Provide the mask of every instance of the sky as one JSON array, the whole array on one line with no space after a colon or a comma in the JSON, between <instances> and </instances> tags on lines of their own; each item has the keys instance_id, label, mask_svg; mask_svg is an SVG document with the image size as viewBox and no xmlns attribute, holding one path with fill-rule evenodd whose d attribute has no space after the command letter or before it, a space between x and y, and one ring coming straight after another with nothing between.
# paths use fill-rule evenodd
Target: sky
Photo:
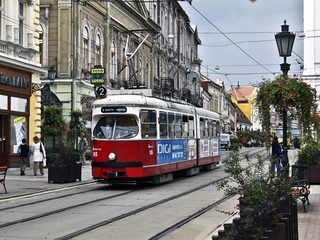
<instances>
[{"instance_id":1,"label":"sky","mask_svg":"<svg viewBox=\"0 0 320 240\"><path fill-rule=\"evenodd\" d=\"M291 65L289 75L295 74L302 75L301 62L303 65L303 38L299 37L303 32L303 0L258 0L254 3L249 0L192 0L192 6L186 2L179 2L182 7L188 15L190 19L190 25L196 25L201 43L198 49L199 58L202 59L201 72L215 82L218 78L223 81L227 90L239 83L242 86L251 86L266 79L273 79L281 73L280 65L285 60L279 55L274 36L277 32L281 32L281 25L283 25L285 19L290 31L296 34L292 56L287 58L287 62Z\"/></svg>"}]
</instances>

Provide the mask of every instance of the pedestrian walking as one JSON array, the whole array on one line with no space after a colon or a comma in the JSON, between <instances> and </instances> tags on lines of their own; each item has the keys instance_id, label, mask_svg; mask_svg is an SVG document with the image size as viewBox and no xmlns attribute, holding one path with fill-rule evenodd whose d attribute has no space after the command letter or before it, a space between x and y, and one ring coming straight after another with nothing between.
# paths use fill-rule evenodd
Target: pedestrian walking
<instances>
[{"instance_id":1,"label":"pedestrian walking","mask_svg":"<svg viewBox=\"0 0 320 240\"><path fill-rule=\"evenodd\" d=\"M278 141L278 137L274 135L273 140L271 136L272 142L271 146L272 148L272 155L271 164L271 168L270 172L273 173L275 172L275 168L277 168L277 172L279 172L283 171L283 168L280 163L281 156L282 150L280 145Z\"/></svg>"},{"instance_id":2,"label":"pedestrian walking","mask_svg":"<svg viewBox=\"0 0 320 240\"><path fill-rule=\"evenodd\" d=\"M85 154L88 147L88 142L86 138L85 139L85 134L83 133L81 133L80 136L81 139L80 140L78 146L80 161L82 164L84 168L86 164L86 161Z\"/></svg>"},{"instance_id":3,"label":"pedestrian walking","mask_svg":"<svg viewBox=\"0 0 320 240\"><path fill-rule=\"evenodd\" d=\"M39 164L40 175L44 175L43 168L43 161L45 157L46 159L46 152L44 146L40 140L39 137L35 136L33 139L34 143L33 142L31 149L32 147L33 161L34 165L33 169L34 171L34 175L37 176L37 170Z\"/></svg>"},{"instance_id":4,"label":"pedestrian walking","mask_svg":"<svg viewBox=\"0 0 320 240\"><path fill-rule=\"evenodd\" d=\"M28 162L29 150L29 146L25 143L27 142L25 138L23 138L22 141L21 145L19 147L20 164L20 175L25 175L25 171L27 167Z\"/></svg>"}]
</instances>

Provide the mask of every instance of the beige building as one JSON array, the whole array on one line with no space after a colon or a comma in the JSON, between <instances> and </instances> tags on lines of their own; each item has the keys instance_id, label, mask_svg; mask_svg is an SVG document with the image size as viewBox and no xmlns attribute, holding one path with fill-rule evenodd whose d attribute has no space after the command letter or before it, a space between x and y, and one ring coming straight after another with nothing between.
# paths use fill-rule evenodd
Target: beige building
<instances>
[{"instance_id":1,"label":"beige building","mask_svg":"<svg viewBox=\"0 0 320 240\"><path fill-rule=\"evenodd\" d=\"M0 3L0 165L10 165L10 167L19 166L20 162L19 156L16 154L18 145L20 145L22 138L26 138L28 144L31 144L33 135L40 135L41 128L40 117L40 103L39 99L41 94L38 87L40 83L40 78L47 74L47 70L41 67L39 47L39 22L40 0L22 0L18 1L12 0L1 0Z\"/></svg>"}]
</instances>

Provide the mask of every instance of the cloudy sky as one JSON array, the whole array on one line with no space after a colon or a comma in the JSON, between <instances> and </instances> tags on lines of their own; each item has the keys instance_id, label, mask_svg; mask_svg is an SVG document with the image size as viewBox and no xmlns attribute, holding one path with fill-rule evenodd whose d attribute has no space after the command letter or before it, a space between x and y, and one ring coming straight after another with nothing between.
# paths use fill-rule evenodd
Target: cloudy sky
<instances>
[{"instance_id":1,"label":"cloudy sky","mask_svg":"<svg viewBox=\"0 0 320 240\"><path fill-rule=\"evenodd\" d=\"M248 0L193 0L191 6L186 2L179 2L189 16L191 25L197 25L199 36L202 42L199 48L199 58L203 60L201 70L203 74L209 76L214 82L218 78L224 81L227 91L231 85L235 86L239 82L241 86L249 86L254 83L261 82L263 78L268 78L272 79L279 74L281 74L280 65L283 61L283 58L279 56L274 36L276 33L281 31L281 26L286 18L289 31L296 33L296 39L294 44L292 56L287 59L287 62L291 64L289 75L302 73L299 63L303 63L303 38L297 36L303 32L303 0L258 0L253 3Z\"/></svg>"}]
</instances>

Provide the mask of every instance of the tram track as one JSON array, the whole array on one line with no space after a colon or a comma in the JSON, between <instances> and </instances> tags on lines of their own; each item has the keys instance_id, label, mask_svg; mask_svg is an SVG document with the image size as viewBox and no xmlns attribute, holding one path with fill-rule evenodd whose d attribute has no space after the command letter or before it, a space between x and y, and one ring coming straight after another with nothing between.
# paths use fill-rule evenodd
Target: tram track
<instances>
[{"instance_id":1,"label":"tram track","mask_svg":"<svg viewBox=\"0 0 320 240\"><path fill-rule=\"evenodd\" d=\"M68 214L69 213L76 212L80 209L89 209L96 205L112 207L113 202L119 202L119 206L121 206L123 199L129 198L138 193L139 198L143 198L144 194L150 190L156 193L158 188L162 188L166 186L171 187L171 184L178 185L180 181L182 182L189 178L180 178L169 183L157 186L147 187L140 188L133 190L111 195L106 197L101 197L68 206L64 207L60 207L49 211L18 219L0 224L0 229L7 229L21 223L30 224L35 221L46 221L47 218L51 216L57 216L54 218L60 218L62 213ZM111 216L104 220L95 222L79 229L74 229L66 234L60 234L63 236L57 236L53 239L66 239L77 238L77 237L95 230L101 227L109 226L117 222L148 211L155 208L188 195L194 193L228 177L229 176L227 176L213 180L200 185L162 199L144 205L140 207L132 207L133 209L114 216ZM49 204L53 201L63 201L64 198L66 202L70 198L79 198L90 193L94 194L97 192L91 190L93 189L75 193L71 193L61 196L51 197L44 200L37 200L31 203L27 203L17 206L4 208L0 209L4 215L6 211L14 211L14 208L18 210L32 205L43 204ZM163 230L158 233L154 234L152 239L157 239L162 236L175 229L206 211L228 199L226 198L221 198L220 200L214 201L206 207L200 209L196 212L174 224L174 225ZM205 171L204 174L198 175L203 177L207 175ZM207 173L214 172L214 170Z\"/></svg>"}]
</instances>

